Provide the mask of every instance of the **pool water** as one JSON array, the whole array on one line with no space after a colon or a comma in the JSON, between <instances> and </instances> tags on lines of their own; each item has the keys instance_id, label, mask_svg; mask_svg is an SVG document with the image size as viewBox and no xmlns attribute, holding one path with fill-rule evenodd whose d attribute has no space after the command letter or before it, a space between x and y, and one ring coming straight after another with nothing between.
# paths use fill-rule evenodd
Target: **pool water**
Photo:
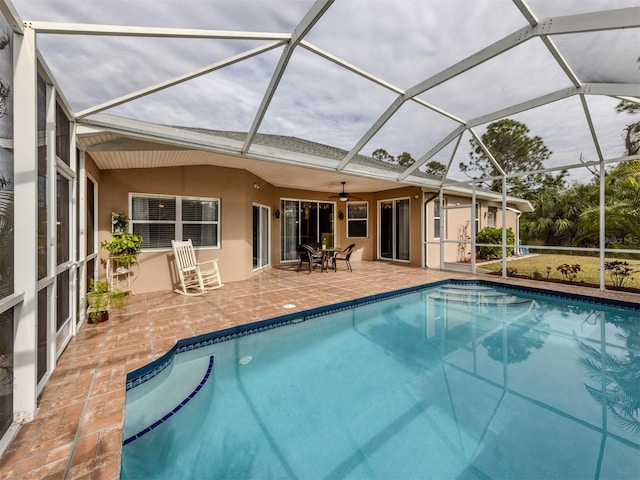
<instances>
[{"instance_id":1,"label":"pool water","mask_svg":"<svg viewBox=\"0 0 640 480\"><path fill-rule=\"evenodd\" d=\"M453 284L428 288L177 354L168 369L127 392L121 479L241 479L258 478L451 479L456 478L635 479L640 471L640 311L477 285Z\"/></svg>"}]
</instances>

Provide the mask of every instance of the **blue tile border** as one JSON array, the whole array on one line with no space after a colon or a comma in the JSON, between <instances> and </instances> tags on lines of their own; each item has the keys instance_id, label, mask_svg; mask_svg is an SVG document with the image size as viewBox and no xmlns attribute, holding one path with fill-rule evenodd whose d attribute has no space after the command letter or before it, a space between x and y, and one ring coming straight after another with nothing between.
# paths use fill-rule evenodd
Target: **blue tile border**
<instances>
[{"instance_id":1,"label":"blue tile border","mask_svg":"<svg viewBox=\"0 0 640 480\"><path fill-rule=\"evenodd\" d=\"M459 279L447 279L368 296L339 303L284 315L248 324L232 327L222 330L180 340L166 353L154 361L127 374L126 381L126 387L127 391L153 378L170 366L177 354L256 333L349 309L356 306L364 305L443 285L459 285L491 287L502 290L582 302L600 306L611 307L640 312L640 303L636 303L565 292L561 292L535 287L528 287L478 279L469 280Z\"/></svg>"},{"instance_id":2,"label":"blue tile border","mask_svg":"<svg viewBox=\"0 0 640 480\"><path fill-rule=\"evenodd\" d=\"M180 403L168 413L151 425L145 428L139 432L127 438L123 442L123 447L142 437L168 420L182 408L188 404L202 388L210 377L212 372L214 361L214 357L213 355L209 357L209 362L207 370L204 376L197 387Z\"/></svg>"}]
</instances>

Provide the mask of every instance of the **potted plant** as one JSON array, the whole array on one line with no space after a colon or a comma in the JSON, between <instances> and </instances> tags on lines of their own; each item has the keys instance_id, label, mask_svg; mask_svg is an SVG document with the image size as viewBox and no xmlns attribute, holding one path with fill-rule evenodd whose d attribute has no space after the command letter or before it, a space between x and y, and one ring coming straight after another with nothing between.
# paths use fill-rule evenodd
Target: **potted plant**
<instances>
[{"instance_id":1,"label":"potted plant","mask_svg":"<svg viewBox=\"0 0 640 480\"><path fill-rule=\"evenodd\" d=\"M94 324L106 321L109 317L108 311L110 306L114 306L120 311L124 305L126 298L126 293L118 290L112 290L108 282L104 281L96 281L92 279L90 282L90 287L85 297L83 305L87 308L87 313L88 323Z\"/></svg>"},{"instance_id":2,"label":"potted plant","mask_svg":"<svg viewBox=\"0 0 640 480\"><path fill-rule=\"evenodd\" d=\"M110 252L110 258L118 265L128 268L133 264L137 262L137 254L143 242L143 238L140 236L133 233L125 232L113 236L109 239L101 242L100 246Z\"/></svg>"},{"instance_id":3,"label":"potted plant","mask_svg":"<svg viewBox=\"0 0 640 480\"><path fill-rule=\"evenodd\" d=\"M118 212L112 212L112 233L115 235L120 235L128 230L129 221L129 217L122 213Z\"/></svg>"}]
</instances>

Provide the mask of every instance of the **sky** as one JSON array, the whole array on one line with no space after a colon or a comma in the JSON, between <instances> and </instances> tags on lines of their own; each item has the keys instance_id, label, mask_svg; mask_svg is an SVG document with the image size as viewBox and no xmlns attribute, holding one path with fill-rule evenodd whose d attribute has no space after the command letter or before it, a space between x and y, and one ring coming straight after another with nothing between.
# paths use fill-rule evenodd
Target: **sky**
<instances>
[{"instance_id":1,"label":"sky","mask_svg":"<svg viewBox=\"0 0 640 480\"><path fill-rule=\"evenodd\" d=\"M306 36L305 41L404 91L528 24L511 0L402 0L336 0ZM76 112L268 43L267 41L149 38L58 35L39 35L38 46L64 94ZM338 66L299 45L294 52L258 132L294 136L350 150L396 98L397 94ZM22 20L291 33L313 4L313 0L109 0L12 0ZM240 131L249 130L283 48L278 48L231 66L105 112L163 124ZM529 99L572 86L541 40L535 38L418 96L419 98L465 121ZM557 36L552 39L582 82L640 83L640 30L630 30ZM579 97L571 98L510 117L526 124L553 152L547 166L565 165L598 159ZM394 156L407 151L417 160L459 125L455 121L409 100L360 151L365 154L382 147ZM616 99L590 96L587 101L605 158L618 158L624 151L622 132L626 125L640 120L640 116L615 113ZM528 5L538 18L637 6L637 0L529 0ZM469 159L469 134L460 143L453 165ZM447 164L455 148L453 142L433 158ZM475 128L481 136L487 125ZM585 170L573 176L584 177Z\"/></svg>"}]
</instances>

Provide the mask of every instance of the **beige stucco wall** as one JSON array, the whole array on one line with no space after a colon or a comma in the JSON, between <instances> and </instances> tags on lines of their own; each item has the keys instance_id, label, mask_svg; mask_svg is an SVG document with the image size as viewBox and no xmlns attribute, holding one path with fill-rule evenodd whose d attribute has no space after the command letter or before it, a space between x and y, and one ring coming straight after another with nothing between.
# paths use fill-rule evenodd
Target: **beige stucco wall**
<instances>
[{"instance_id":1,"label":"beige stucco wall","mask_svg":"<svg viewBox=\"0 0 640 480\"><path fill-rule=\"evenodd\" d=\"M245 279L252 275L252 206L254 202L275 208L273 187L245 170L206 166L185 166L180 167L145 169L107 170L100 172L99 189L99 241L110 238L111 212L123 212L130 216L129 193L211 197L220 199L220 248L198 248L196 255L202 261L217 258L225 283ZM134 291L142 292L173 289L175 280L173 273L172 252L168 250L143 251L139 256L139 272L133 284ZM106 259L106 252L101 251L101 257ZM254 189L254 183L261 188Z\"/></svg>"},{"instance_id":2,"label":"beige stucco wall","mask_svg":"<svg viewBox=\"0 0 640 480\"><path fill-rule=\"evenodd\" d=\"M99 170L87 154L87 171L98 183L99 214L98 219L99 241L110 238L111 212L123 212L130 216L130 193L210 197L220 199L220 248L197 248L196 255L202 261L218 258L222 279L225 283L243 280L255 275L252 262L252 205L257 204L271 208L271 267L280 267L280 221L274 214L280 207L280 199L292 199L336 202L336 221L335 244L341 248L355 242L356 246L351 262L378 260L378 205L380 201L410 199L410 262L403 262L415 266L422 266L424 249L423 194L419 187L407 187L372 193L358 193L358 198L369 203L368 234L367 238L347 238L346 203L330 197L336 192L318 192L276 187L245 170L211 166L190 166L144 169ZM139 267L133 285L133 290L140 293L161 290L175 289L175 276L171 249L143 251L139 256ZM433 201L427 205L426 233L427 247L427 266L440 268L439 241L433 236ZM447 235L449 239L458 239L458 227L469 220L469 208L447 210L446 219ZM457 261L458 244L445 244L445 262ZM480 204L480 229L486 225L485 213L489 206L501 206L493 202L478 200ZM470 199L459 196L446 196L448 206L470 203ZM512 212L507 212L507 225L516 228L516 215ZM496 228L501 226L501 215L498 209ZM107 252L100 250L101 260L107 259ZM104 276L105 270L103 262L100 268L100 276Z\"/></svg>"}]
</instances>

